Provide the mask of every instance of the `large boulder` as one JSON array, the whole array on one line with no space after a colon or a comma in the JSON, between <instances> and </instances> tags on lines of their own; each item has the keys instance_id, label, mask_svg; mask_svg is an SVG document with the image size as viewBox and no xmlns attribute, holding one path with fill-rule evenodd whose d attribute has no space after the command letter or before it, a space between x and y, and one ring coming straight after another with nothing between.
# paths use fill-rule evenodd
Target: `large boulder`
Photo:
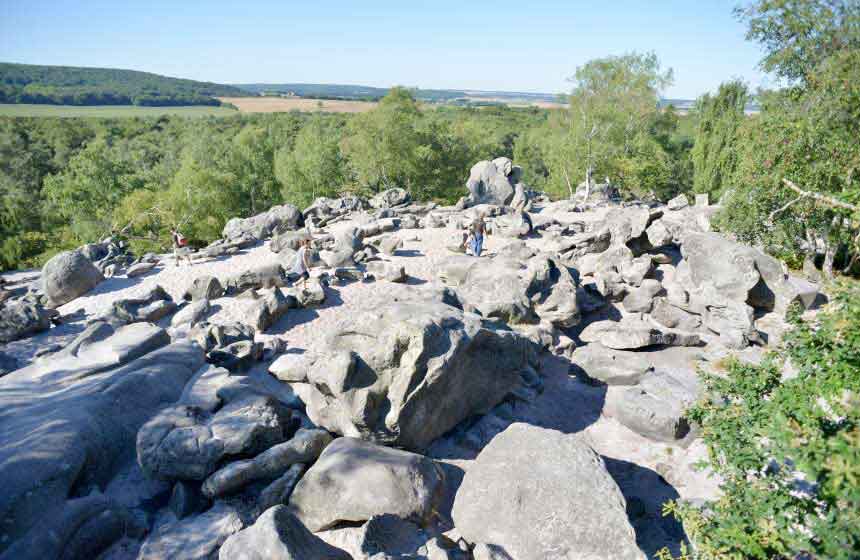
<instances>
[{"instance_id":1,"label":"large boulder","mask_svg":"<svg viewBox=\"0 0 860 560\"><path fill-rule=\"evenodd\" d=\"M304 224L302 213L294 206L288 204L280 206L275 206L266 212L247 218L232 218L225 224L222 235L225 239L230 240L240 239L244 237L249 237L259 240L269 237L277 230L287 231L297 229Z\"/></svg>"},{"instance_id":2,"label":"large boulder","mask_svg":"<svg viewBox=\"0 0 860 560\"><path fill-rule=\"evenodd\" d=\"M379 209L387 209L403 205L409 203L411 200L411 195L405 189L399 188L391 188L378 193L368 200L369 204L374 208Z\"/></svg>"},{"instance_id":3,"label":"large boulder","mask_svg":"<svg viewBox=\"0 0 860 560\"><path fill-rule=\"evenodd\" d=\"M17 301L0 307L0 342L7 343L18 339L27 337L50 328L52 318L58 314L55 310L46 309L40 305L23 301Z\"/></svg>"},{"instance_id":4,"label":"large boulder","mask_svg":"<svg viewBox=\"0 0 860 560\"><path fill-rule=\"evenodd\" d=\"M213 300L222 297L224 293L224 289L220 281L215 277L208 275L204 275L195 278L183 295L183 299L193 301L204 300Z\"/></svg>"},{"instance_id":5,"label":"large boulder","mask_svg":"<svg viewBox=\"0 0 860 560\"><path fill-rule=\"evenodd\" d=\"M69 302L89 291L104 279L103 275L89 259L79 250L63 252L51 258L44 266L42 270L42 276L43 290L52 306L57 307Z\"/></svg>"},{"instance_id":6,"label":"large boulder","mask_svg":"<svg viewBox=\"0 0 860 560\"><path fill-rule=\"evenodd\" d=\"M117 300L113 304L110 310L104 318L110 322L117 325L141 322L156 322L176 311L177 306L168 293L161 286L156 285L141 297Z\"/></svg>"},{"instance_id":7,"label":"large boulder","mask_svg":"<svg viewBox=\"0 0 860 560\"><path fill-rule=\"evenodd\" d=\"M330 545L312 533L282 504L269 509L260 516L253 525L229 537L221 547L218 558L222 560L352 560L351 554Z\"/></svg>"},{"instance_id":8,"label":"large boulder","mask_svg":"<svg viewBox=\"0 0 860 560\"><path fill-rule=\"evenodd\" d=\"M479 204L491 204L501 206L507 205L513 198L515 193L514 185L518 182L521 174L521 168L512 165L511 159L501 157L491 161L480 161L471 168L469 178L466 185L469 191L467 199L467 205L472 206Z\"/></svg>"},{"instance_id":9,"label":"large boulder","mask_svg":"<svg viewBox=\"0 0 860 560\"><path fill-rule=\"evenodd\" d=\"M421 449L471 415L484 413L497 404L520 383L520 371L527 367L531 346L526 339L510 331L486 322L478 316L438 302L391 302L350 317L344 326L329 337L307 374L309 383L295 386L307 404L308 414L314 423L341 434L360 437L410 449Z\"/></svg>"},{"instance_id":10,"label":"large boulder","mask_svg":"<svg viewBox=\"0 0 860 560\"><path fill-rule=\"evenodd\" d=\"M617 485L608 472L600 456L579 436L515 422L487 445L469 468L456 494L452 512L455 526L468 542L496 545L517 560L540 560L548 558L606 558L640 560L645 558L636 543L635 535L626 515L626 502Z\"/></svg>"},{"instance_id":11,"label":"large boulder","mask_svg":"<svg viewBox=\"0 0 860 560\"><path fill-rule=\"evenodd\" d=\"M312 531L316 532L332 527L341 522L359 522L368 520L377 515L392 514L413 521L422 526L430 524L440 507L444 494L444 472L432 459L417 454L381 446L355 438L343 437L332 442L296 486L290 499L290 505L298 518Z\"/></svg>"},{"instance_id":12,"label":"large boulder","mask_svg":"<svg viewBox=\"0 0 860 560\"><path fill-rule=\"evenodd\" d=\"M696 401L701 393L696 375L664 370L659 370L644 377L638 385L625 389L616 401L611 402L608 407L614 417L627 427L641 435L660 441L671 442L686 437L690 430L690 425L685 415L686 409Z\"/></svg>"},{"instance_id":13,"label":"large boulder","mask_svg":"<svg viewBox=\"0 0 860 560\"><path fill-rule=\"evenodd\" d=\"M493 233L506 237L517 238L528 235L532 230L532 220L526 212L518 211L511 212L513 213L503 215L495 219L493 226Z\"/></svg>"},{"instance_id":14,"label":"large boulder","mask_svg":"<svg viewBox=\"0 0 860 560\"><path fill-rule=\"evenodd\" d=\"M286 272L282 265L278 263L269 263L260 265L246 270L231 278L227 282L227 287L230 293L237 294L250 289L262 289L287 287L289 283Z\"/></svg>"}]
</instances>

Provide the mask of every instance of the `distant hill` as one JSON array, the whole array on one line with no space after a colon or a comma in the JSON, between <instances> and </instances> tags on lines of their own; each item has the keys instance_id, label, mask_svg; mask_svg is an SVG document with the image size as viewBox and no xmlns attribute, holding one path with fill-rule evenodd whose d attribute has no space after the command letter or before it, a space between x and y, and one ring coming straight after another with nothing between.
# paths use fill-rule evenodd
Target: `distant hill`
<instances>
[{"instance_id":1,"label":"distant hill","mask_svg":"<svg viewBox=\"0 0 860 560\"><path fill-rule=\"evenodd\" d=\"M219 105L220 101L214 98L247 95L235 87L213 83L166 77L155 74L130 70L0 63L0 103L12 103L74 105L80 106L105 105L169 106L192 105Z\"/></svg>"}]
</instances>

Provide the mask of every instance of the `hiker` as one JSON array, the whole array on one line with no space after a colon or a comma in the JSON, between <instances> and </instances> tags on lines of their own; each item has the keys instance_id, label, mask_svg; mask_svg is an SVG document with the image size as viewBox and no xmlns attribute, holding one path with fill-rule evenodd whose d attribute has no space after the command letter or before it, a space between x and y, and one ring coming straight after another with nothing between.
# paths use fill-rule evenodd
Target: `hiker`
<instances>
[{"instance_id":1,"label":"hiker","mask_svg":"<svg viewBox=\"0 0 860 560\"><path fill-rule=\"evenodd\" d=\"M473 256L481 257L484 234L486 230L486 226L482 214L479 214L471 225L470 229L471 237L471 251Z\"/></svg>"},{"instance_id":2,"label":"hiker","mask_svg":"<svg viewBox=\"0 0 860 560\"><path fill-rule=\"evenodd\" d=\"M309 275L310 261L309 248L312 240L308 238L304 238L301 242L298 250L295 256L295 260L291 272L298 275L302 281L302 289L305 289Z\"/></svg>"},{"instance_id":3,"label":"hiker","mask_svg":"<svg viewBox=\"0 0 860 560\"><path fill-rule=\"evenodd\" d=\"M192 263L188 246L188 240L179 231L175 229L171 231L173 246L173 250L175 262L175 266L178 266L182 257L186 259L190 266Z\"/></svg>"}]
</instances>

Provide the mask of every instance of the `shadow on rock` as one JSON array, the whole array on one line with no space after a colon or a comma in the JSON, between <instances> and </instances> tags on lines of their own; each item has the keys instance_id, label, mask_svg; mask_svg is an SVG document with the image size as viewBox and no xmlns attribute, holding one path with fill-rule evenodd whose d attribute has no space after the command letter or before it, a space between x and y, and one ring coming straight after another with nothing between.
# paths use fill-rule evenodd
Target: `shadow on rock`
<instances>
[{"instance_id":1,"label":"shadow on rock","mask_svg":"<svg viewBox=\"0 0 860 560\"><path fill-rule=\"evenodd\" d=\"M665 547L672 553L673 557L680 555L680 543L690 544L681 523L672 516L664 516L662 512L664 504L680 497L676 489L655 471L627 461L602 456L608 471L618 485L627 502L627 512L629 521L636 533L637 546L650 558L654 558L657 551Z\"/></svg>"}]
</instances>

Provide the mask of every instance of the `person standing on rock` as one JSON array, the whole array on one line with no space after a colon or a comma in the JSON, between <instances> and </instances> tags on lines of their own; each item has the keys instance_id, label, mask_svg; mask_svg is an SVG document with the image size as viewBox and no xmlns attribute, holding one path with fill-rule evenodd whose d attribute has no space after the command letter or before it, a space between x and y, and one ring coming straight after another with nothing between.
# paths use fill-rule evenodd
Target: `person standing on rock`
<instances>
[{"instance_id":1,"label":"person standing on rock","mask_svg":"<svg viewBox=\"0 0 860 560\"><path fill-rule=\"evenodd\" d=\"M175 265L178 266L182 257L184 256L190 266L192 263L189 251L187 238L184 237L179 231L174 229L171 232L173 246L173 250L175 261Z\"/></svg>"},{"instance_id":2,"label":"person standing on rock","mask_svg":"<svg viewBox=\"0 0 860 560\"><path fill-rule=\"evenodd\" d=\"M472 237L471 246L473 256L481 257L484 234L486 230L486 226L482 214L479 214L471 225L471 233Z\"/></svg>"},{"instance_id":3,"label":"person standing on rock","mask_svg":"<svg viewBox=\"0 0 860 560\"><path fill-rule=\"evenodd\" d=\"M309 249L311 240L308 238L304 238L301 242L298 250L295 256L295 260L291 272L298 275L302 281L302 289L305 289L309 275L310 262Z\"/></svg>"}]
</instances>

